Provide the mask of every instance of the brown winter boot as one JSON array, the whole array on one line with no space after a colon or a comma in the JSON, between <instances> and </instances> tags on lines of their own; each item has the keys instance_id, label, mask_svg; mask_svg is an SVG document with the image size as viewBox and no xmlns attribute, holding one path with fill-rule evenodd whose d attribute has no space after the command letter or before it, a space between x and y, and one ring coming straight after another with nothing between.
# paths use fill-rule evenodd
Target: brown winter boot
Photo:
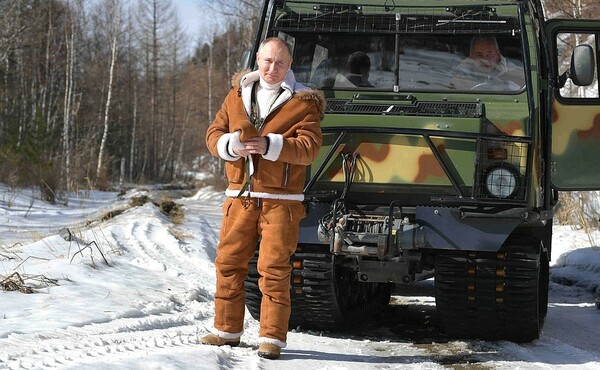
<instances>
[{"instance_id":1,"label":"brown winter boot","mask_svg":"<svg viewBox=\"0 0 600 370\"><path fill-rule=\"evenodd\" d=\"M204 344L218 346L228 345L232 347L238 346L240 342L240 338L232 339L227 339L217 336L219 335L213 334L209 334L201 338L201 343Z\"/></svg>"},{"instance_id":2,"label":"brown winter boot","mask_svg":"<svg viewBox=\"0 0 600 370\"><path fill-rule=\"evenodd\" d=\"M258 351L258 356L268 359L276 359L280 357L281 348L278 346L274 344L266 342L262 342L259 346Z\"/></svg>"}]
</instances>

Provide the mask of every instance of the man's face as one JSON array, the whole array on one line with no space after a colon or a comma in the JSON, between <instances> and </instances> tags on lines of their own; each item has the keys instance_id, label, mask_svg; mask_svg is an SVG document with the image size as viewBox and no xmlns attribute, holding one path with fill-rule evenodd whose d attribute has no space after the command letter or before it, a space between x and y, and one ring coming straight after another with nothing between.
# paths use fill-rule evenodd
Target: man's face
<instances>
[{"instance_id":1,"label":"man's face","mask_svg":"<svg viewBox=\"0 0 600 370\"><path fill-rule=\"evenodd\" d=\"M482 71L488 73L494 70L496 66L500 59L500 54L494 43L490 41L482 40L474 43L471 53L471 58L475 60L478 68Z\"/></svg>"},{"instance_id":2,"label":"man's face","mask_svg":"<svg viewBox=\"0 0 600 370\"><path fill-rule=\"evenodd\" d=\"M291 66L292 61L285 46L275 41L271 41L264 45L257 55L258 68L260 76L269 84L274 84L282 82Z\"/></svg>"}]
</instances>

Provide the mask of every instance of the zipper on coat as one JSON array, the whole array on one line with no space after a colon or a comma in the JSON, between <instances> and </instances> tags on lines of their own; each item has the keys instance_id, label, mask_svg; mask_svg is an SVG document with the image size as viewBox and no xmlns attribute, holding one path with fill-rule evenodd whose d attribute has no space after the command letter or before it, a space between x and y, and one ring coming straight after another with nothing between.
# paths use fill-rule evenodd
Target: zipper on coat
<instances>
[{"instance_id":1,"label":"zipper on coat","mask_svg":"<svg viewBox=\"0 0 600 370\"><path fill-rule=\"evenodd\" d=\"M289 176L290 168L290 164L286 162L284 168L284 175L283 177L282 188L286 188L289 182L289 180L290 174Z\"/></svg>"}]
</instances>

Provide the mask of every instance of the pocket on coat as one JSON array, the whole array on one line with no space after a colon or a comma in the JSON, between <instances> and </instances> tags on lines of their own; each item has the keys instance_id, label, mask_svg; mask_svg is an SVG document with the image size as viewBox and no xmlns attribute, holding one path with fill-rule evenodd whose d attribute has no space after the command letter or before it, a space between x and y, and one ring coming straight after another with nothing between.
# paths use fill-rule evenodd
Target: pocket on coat
<instances>
[{"instance_id":1,"label":"pocket on coat","mask_svg":"<svg viewBox=\"0 0 600 370\"><path fill-rule=\"evenodd\" d=\"M262 160L253 177L258 184L265 188L286 188L289 181L289 164L280 161L268 162L266 160Z\"/></svg>"},{"instance_id":2,"label":"pocket on coat","mask_svg":"<svg viewBox=\"0 0 600 370\"><path fill-rule=\"evenodd\" d=\"M240 184L244 182L245 172L245 159L241 159L233 162L226 162L225 167L225 171L226 177L230 183L236 184Z\"/></svg>"}]
</instances>

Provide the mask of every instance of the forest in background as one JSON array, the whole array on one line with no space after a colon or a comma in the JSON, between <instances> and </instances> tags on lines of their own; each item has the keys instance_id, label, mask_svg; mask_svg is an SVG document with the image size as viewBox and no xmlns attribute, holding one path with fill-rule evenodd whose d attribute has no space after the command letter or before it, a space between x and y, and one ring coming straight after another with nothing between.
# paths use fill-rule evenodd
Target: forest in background
<instances>
[{"instance_id":1,"label":"forest in background","mask_svg":"<svg viewBox=\"0 0 600 370\"><path fill-rule=\"evenodd\" d=\"M206 20L200 36L205 41L196 45L192 53L171 0L0 0L0 158L0 182L10 187L37 187L46 201L68 203L68 192L84 189L107 189L128 184L191 182L189 172L206 170L216 163L208 158L203 135L230 87L230 77L239 70L243 53L252 47L262 0L196 0ZM560 223L573 221L587 229L598 228L598 192L561 193L562 205L557 218ZM544 0L544 7L549 18L600 18L600 4L595 0Z\"/></svg>"},{"instance_id":2,"label":"forest in background","mask_svg":"<svg viewBox=\"0 0 600 370\"><path fill-rule=\"evenodd\" d=\"M123 183L169 182L186 180L186 174L198 165L204 149L204 133L230 86L230 77L239 67L242 53L251 46L254 39L252 28L257 19L258 1L207 2L206 10L220 20L206 25L203 43L190 52L189 45L170 0L0 0L0 7L0 132L0 182L12 187L39 187L45 200L67 202L67 192L84 188L104 189Z\"/></svg>"}]
</instances>

